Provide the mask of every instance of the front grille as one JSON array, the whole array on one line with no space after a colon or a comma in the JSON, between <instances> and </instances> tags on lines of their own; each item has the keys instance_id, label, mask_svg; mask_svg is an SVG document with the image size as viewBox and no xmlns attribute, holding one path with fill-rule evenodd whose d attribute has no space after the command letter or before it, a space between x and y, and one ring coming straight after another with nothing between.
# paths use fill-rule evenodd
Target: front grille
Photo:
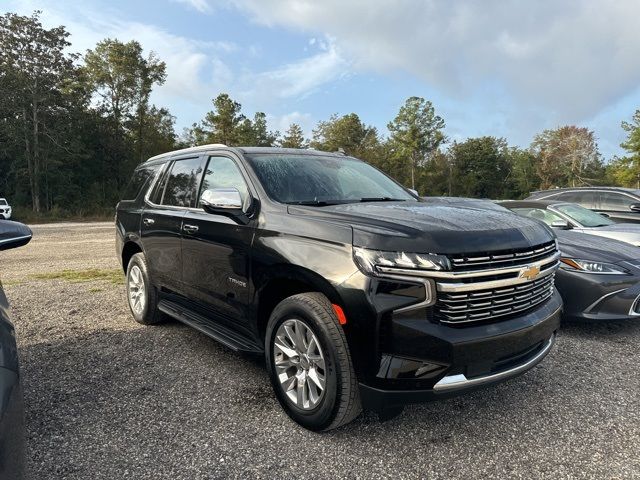
<instances>
[{"instance_id":1,"label":"front grille","mask_svg":"<svg viewBox=\"0 0 640 480\"><path fill-rule=\"evenodd\" d=\"M547 300L553 293L555 273L551 273L532 281L511 286L488 289L467 291L458 293L446 292L439 293L435 307L434 317L442 323L463 323L479 321L514 315L530 309Z\"/></svg>"},{"instance_id":2,"label":"front grille","mask_svg":"<svg viewBox=\"0 0 640 480\"><path fill-rule=\"evenodd\" d=\"M556 251L556 247L555 240L532 248L508 250L473 254L474 255L451 255L450 258L453 271L469 271L523 265L545 258Z\"/></svg>"}]
</instances>

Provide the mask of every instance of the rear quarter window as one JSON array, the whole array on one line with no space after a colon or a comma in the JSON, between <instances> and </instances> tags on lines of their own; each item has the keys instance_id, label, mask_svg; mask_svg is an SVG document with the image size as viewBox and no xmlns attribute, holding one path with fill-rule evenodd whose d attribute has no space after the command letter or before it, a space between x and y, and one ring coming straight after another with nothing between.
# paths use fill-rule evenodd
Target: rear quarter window
<instances>
[{"instance_id":1,"label":"rear quarter window","mask_svg":"<svg viewBox=\"0 0 640 480\"><path fill-rule=\"evenodd\" d=\"M122 193L122 200L133 200L137 199L144 186L147 186L154 175L159 170L160 165L153 165L149 166L143 166L136 169L129 183Z\"/></svg>"}]
</instances>

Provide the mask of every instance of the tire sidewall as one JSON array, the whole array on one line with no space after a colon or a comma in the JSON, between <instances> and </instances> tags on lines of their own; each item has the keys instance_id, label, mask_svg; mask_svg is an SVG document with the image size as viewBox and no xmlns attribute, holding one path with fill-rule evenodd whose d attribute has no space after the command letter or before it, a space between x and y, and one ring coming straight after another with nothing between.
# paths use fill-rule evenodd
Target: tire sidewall
<instances>
[{"instance_id":1,"label":"tire sidewall","mask_svg":"<svg viewBox=\"0 0 640 480\"><path fill-rule=\"evenodd\" d=\"M341 374L338 368L336 346L330 341L330 337L326 327L322 322L315 319L314 313L303 304L297 302L285 300L281 305L277 306L272 315L267 328L265 350L268 371L276 397L288 415L306 428L313 430L320 430L328 426L335 415L338 407L338 389L341 379ZM325 359L325 391L320 404L313 409L305 410L293 404L282 390L274 365L273 345L276 333L281 324L287 319L296 319L305 323L313 332L320 344Z\"/></svg>"}]
</instances>

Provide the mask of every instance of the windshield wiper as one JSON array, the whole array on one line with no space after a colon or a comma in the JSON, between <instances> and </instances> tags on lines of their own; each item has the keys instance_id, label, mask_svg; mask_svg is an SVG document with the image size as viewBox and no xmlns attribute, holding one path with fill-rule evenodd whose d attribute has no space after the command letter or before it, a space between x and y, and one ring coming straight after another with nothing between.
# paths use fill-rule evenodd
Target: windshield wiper
<instances>
[{"instance_id":1,"label":"windshield wiper","mask_svg":"<svg viewBox=\"0 0 640 480\"><path fill-rule=\"evenodd\" d=\"M289 205L313 206L321 206L338 205L346 202L337 200L304 200L302 201L285 202Z\"/></svg>"},{"instance_id":2,"label":"windshield wiper","mask_svg":"<svg viewBox=\"0 0 640 480\"><path fill-rule=\"evenodd\" d=\"M359 199L359 202L374 202L393 201L406 201L408 200L388 197L364 197Z\"/></svg>"}]
</instances>

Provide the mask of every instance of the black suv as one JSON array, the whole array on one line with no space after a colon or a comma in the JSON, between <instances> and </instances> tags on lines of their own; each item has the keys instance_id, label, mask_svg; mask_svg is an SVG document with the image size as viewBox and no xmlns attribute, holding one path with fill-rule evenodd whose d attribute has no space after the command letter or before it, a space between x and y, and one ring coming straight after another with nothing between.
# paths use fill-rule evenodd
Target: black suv
<instances>
[{"instance_id":1,"label":"black suv","mask_svg":"<svg viewBox=\"0 0 640 480\"><path fill-rule=\"evenodd\" d=\"M128 299L134 318L142 324L156 324L166 315L192 326L236 351L264 354L275 393L287 413L300 424L312 430L329 430L353 420L363 408L378 411L383 418L397 414L406 403L442 398L516 376L537 364L552 348L563 304L553 285L559 257L553 232L540 222L470 204L430 205L367 163L343 155L307 150L264 148L231 148L220 145L207 145L155 156L137 168L127 193L116 209L117 251L126 274Z\"/></svg>"},{"instance_id":2,"label":"black suv","mask_svg":"<svg viewBox=\"0 0 640 480\"><path fill-rule=\"evenodd\" d=\"M640 223L640 190L636 189L617 187L579 187L575 188L559 188L532 192L528 199L533 200L550 200L559 202L575 203L587 208L606 215L616 222L627 223Z\"/></svg>"}]
</instances>

